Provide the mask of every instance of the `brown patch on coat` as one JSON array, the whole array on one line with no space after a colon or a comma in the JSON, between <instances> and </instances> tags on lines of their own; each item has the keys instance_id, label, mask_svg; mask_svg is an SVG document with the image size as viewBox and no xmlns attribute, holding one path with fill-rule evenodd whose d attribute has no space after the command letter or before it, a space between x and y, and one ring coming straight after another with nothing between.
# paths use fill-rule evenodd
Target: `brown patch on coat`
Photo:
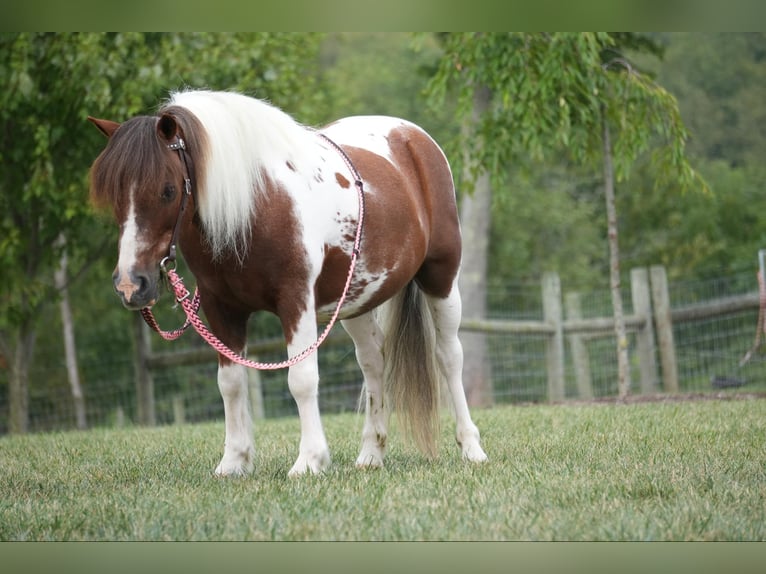
<instances>
[{"instance_id":1,"label":"brown patch on coat","mask_svg":"<svg viewBox=\"0 0 766 574\"><path fill-rule=\"evenodd\" d=\"M198 280L205 312L216 334L223 339L213 326L217 324L218 330L225 333L228 323L246 322L251 312L267 311L279 316L287 344L291 342L300 319L306 311L309 273L306 254L300 241L301 227L290 196L274 182L267 179L268 192L261 194L247 254L241 265L232 254L214 262L206 250L203 237L191 226L185 226L181 238L181 247L190 269ZM242 339L236 346L243 349L246 329L229 335L236 340ZM204 301L214 299L218 302L210 315Z\"/></svg>"},{"instance_id":2,"label":"brown patch on coat","mask_svg":"<svg viewBox=\"0 0 766 574\"><path fill-rule=\"evenodd\" d=\"M341 174L337 172L336 171L335 176L336 181L341 188L347 189L350 187L350 183L348 179Z\"/></svg>"}]
</instances>

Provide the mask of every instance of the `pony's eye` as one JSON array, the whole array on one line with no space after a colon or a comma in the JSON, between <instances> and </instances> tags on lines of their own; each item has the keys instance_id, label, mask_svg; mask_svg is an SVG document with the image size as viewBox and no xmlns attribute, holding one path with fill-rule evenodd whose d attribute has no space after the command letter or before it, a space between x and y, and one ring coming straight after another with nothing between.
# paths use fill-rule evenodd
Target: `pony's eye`
<instances>
[{"instance_id":1,"label":"pony's eye","mask_svg":"<svg viewBox=\"0 0 766 574\"><path fill-rule=\"evenodd\" d=\"M175 196L176 192L176 187L172 184L166 184L163 189L161 196L164 201L168 201L172 200Z\"/></svg>"}]
</instances>

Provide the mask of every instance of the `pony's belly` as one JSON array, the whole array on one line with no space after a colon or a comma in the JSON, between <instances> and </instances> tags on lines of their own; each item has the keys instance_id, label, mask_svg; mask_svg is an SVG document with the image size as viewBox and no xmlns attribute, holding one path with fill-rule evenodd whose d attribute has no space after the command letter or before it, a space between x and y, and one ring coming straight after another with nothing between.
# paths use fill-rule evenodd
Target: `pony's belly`
<instances>
[{"instance_id":1,"label":"pony's belly","mask_svg":"<svg viewBox=\"0 0 766 574\"><path fill-rule=\"evenodd\" d=\"M384 302L401 289L405 285L391 280L391 274L387 272L382 272L377 274L355 273L353 281L349 288L341 307L339 317L343 319L352 318L371 310ZM329 319L336 310L340 297L339 293L333 301L321 304L317 307L317 317L321 320Z\"/></svg>"}]
</instances>

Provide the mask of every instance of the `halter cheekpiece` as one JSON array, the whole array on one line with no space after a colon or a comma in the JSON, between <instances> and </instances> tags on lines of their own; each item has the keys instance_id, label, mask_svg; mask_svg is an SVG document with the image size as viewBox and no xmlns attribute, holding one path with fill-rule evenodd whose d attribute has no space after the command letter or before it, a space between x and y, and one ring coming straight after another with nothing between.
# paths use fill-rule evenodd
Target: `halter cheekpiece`
<instances>
[{"instance_id":1,"label":"halter cheekpiece","mask_svg":"<svg viewBox=\"0 0 766 574\"><path fill-rule=\"evenodd\" d=\"M188 200L192 196L193 190L185 141L177 134L175 140L166 144L169 150L178 152L184 167L184 188L178 213L167 255L160 261L160 269L167 276L169 287L186 314L186 321L181 328L168 332L160 328L149 307L145 307L140 311L146 323L166 340L173 340L180 337L191 324L201 337L219 353L236 363L260 370L274 370L292 366L305 359L317 349L325 339L336 322L350 287L356 263L359 256L365 209L363 181L352 161L343 149L323 133L315 133L338 153L353 176L358 196L358 215L357 226L348 273L342 294L339 299L332 317L322 333L313 344L298 354L283 361L275 363L265 363L249 360L231 350L212 333L202 321L199 316L200 297L197 288L192 298L175 268L177 245L181 224Z\"/></svg>"},{"instance_id":2,"label":"halter cheekpiece","mask_svg":"<svg viewBox=\"0 0 766 574\"><path fill-rule=\"evenodd\" d=\"M168 254L160 263L161 267L165 266L169 263L174 263L176 259L177 243L181 224L188 199L192 194L191 173L186 153L186 146L185 142L180 136L176 135L176 140L167 144L167 148L172 151L177 151L183 163L185 171L184 174L184 188L179 209L179 213L174 227L169 249Z\"/></svg>"}]
</instances>

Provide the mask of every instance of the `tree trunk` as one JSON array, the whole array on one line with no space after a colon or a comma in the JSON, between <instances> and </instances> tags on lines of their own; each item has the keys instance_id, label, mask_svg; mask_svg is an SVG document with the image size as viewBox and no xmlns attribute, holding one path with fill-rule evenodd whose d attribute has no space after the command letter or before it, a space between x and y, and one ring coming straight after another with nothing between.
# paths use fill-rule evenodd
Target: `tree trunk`
<instances>
[{"instance_id":1,"label":"tree trunk","mask_svg":"<svg viewBox=\"0 0 766 574\"><path fill-rule=\"evenodd\" d=\"M80 380L77 359L73 317L68 294L67 279L67 273L68 261L66 251L61 256L59 268L54 273L54 283L61 296L60 306L65 352L65 360L75 413L76 425L78 429L83 430L87 428L85 401ZM64 242L63 235L61 241Z\"/></svg>"},{"instance_id":2,"label":"tree trunk","mask_svg":"<svg viewBox=\"0 0 766 574\"><path fill-rule=\"evenodd\" d=\"M33 353L36 336L31 320L24 320L11 337L16 343L15 347L11 345L10 340L6 339L1 341L3 354L9 359L9 413L8 430L10 434L22 434L27 432L29 419L29 369Z\"/></svg>"},{"instance_id":3,"label":"tree trunk","mask_svg":"<svg viewBox=\"0 0 766 574\"><path fill-rule=\"evenodd\" d=\"M614 325L617 344L618 372L618 394L621 399L627 397L630 392L631 385L628 352L628 343L625 326L621 291L617 216L615 198L613 169L612 164L612 152L609 128L606 116L602 115L604 166L604 179L608 229L608 239L610 259L610 284L614 316Z\"/></svg>"},{"instance_id":4,"label":"tree trunk","mask_svg":"<svg viewBox=\"0 0 766 574\"><path fill-rule=\"evenodd\" d=\"M459 284L463 305L463 317L482 319L486 317L488 241L491 221L491 188L489 175L483 170L475 182L472 194L464 193L461 202L460 215L463 238L463 254ZM464 358L463 380L469 406L487 406L493 403L493 394L490 363L486 347L486 335L482 333L462 333L461 338L464 351ZM474 108L473 121L477 121L488 107L490 98L490 91L486 88L476 88L474 96ZM470 166L466 161L463 174L470 174Z\"/></svg>"}]
</instances>

